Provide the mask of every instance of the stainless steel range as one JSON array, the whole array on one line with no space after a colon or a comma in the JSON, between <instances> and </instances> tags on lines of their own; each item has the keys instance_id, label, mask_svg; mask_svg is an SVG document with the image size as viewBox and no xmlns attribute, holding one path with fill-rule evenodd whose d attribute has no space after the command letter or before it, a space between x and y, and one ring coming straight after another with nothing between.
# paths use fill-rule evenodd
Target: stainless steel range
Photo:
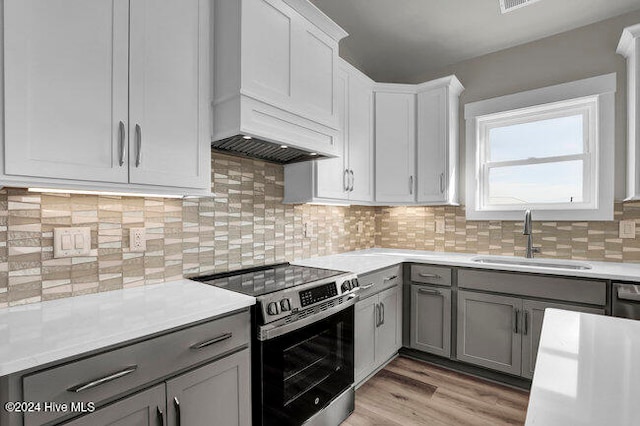
<instances>
[{"instance_id":1,"label":"stainless steel range","mask_svg":"<svg viewBox=\"0 0 640 426\"><path fill-rule=\"evenodd\" d=\"M252 349L253 425L316 425L337 426L350 415L354 407L354 371L353 367L354 311L359 285L356 275L338 271L297 266L286 263L197 278L201 282L254 296L258 299L252 314L253 342Z\"/></svg>"}]
</instances>

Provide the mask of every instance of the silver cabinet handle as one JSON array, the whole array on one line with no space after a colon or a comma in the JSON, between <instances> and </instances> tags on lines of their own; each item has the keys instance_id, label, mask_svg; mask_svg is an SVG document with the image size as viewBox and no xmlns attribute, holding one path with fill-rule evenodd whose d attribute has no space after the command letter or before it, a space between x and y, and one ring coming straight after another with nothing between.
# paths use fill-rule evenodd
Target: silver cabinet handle
<instances>
[{"instance_id":1,"label":"silver cabinet handle","mask_svg":"<svg viewBox=\"0 0 640 426\"><path fill-rule=\"evenodd\" d=\"M387 282L395 279L399 277L396 275L394 275L389 277L384 278L384 282Z\"/></svg>"},{"instance_id":2,"label":"silver cabinet handle","mask_svg":"<svg viewBox=\"0 0 640 426\"><path fill-rule=\"evenodd\" d=\"M374 286L376 284L374 283L370 283L370 284L363 286L358 287L362 290L365 290L370 288Z\"/></svg>"},{"instance_id":3,"label":"silver cabinet handle","mask_svg":"<svg viewBox=\"0 0 640 426\"><path fill-rule=\"evenodd\" d=\"M349 192L349 170L347 169L344 170L343 179L344 192Z\"/></svg>"},{"instance_id":4,"label":"silver cabinet handle","mask_svg":"<svg viewBox=\"0 0 640 426\"><path fill-rule=\"evenodd\" d=\"M354 170L350 170L351 180L351 184L350 191L348 192L353 192L355 183L355 175L353 171Z\"/></svg>"},{"instance_id":5,"label":"silver cabinet handle","mask_svg":"<svg viewBox=\"0 0 640 426\"><path fill-rule=\"evenodd\" d=\"M374 307L375 317L375 327L378 328L380 324L379 305L376 303Z\"/></svg>"},{"instance_id":6,"label":"silver cabinet handle","mask_svg":"<svg viewBox=\"0 0 640 426\"><path fill-rule=\"evenodd\" d=\"M440 291L436 290L427 289L423 288L419 288L418 291L418 292L422 294L437 295L441 295Z\"/></svg>"},{"instance_id":7,"label":"silver cabinet handle","mask_svg":"<svg viewBox=\"0 0 640 426\"><path fill-rule=\"evenodd\" d=\"M523 313L524 316L523 321L523 335L527 335L528 333L528 322L529 318L528 311L525 310Z\"/></svg>"},{"instance_id":8,"label":"silver cabinet handle","mask_svg":"<svg viewBox=\"0 0 640 426\"><path fill-rule=\"evenodd\" d=\"M173 401L175 410L176 412L176 426L180 426L181 424L181 408L180 403L177 397L174 397Z\"/></svg>"},{"instance_id":9,"label":"silver cabinet handle","mask_svg":"<svg viewBox=\"0 0 640 426\"><path fill-rule=\"evenodd\" d=\"M135 128L136 144L137 153L135 166L138 167L141 165L142 157L142 137L141 128L139 124L136 124Z\"/></svg>"},{"instance_id":10,"label":"silver cabinet handle","mask_svg":"<svg viewBox=\"0 0 640 426\"><path fill-rule=\"evenodd\" d=\"M381 310L380 308L381 314L381 324L379 325L384 325L385 323L385 307L384 303L381 302L380 304Z\"/></svg>"},{"instance_id":11,"label":"silver cabinet handle","mask_svg":"<svg viewBox=\"0 0 640 426\"><path fill-rule=\"evenodd\" d=\"M68 392L79 393L83 391L88 390L130 374L137 370L137 365L134 365L125 369L109 375L105 377L90 381L90 382L77 385L67 389Z\"/></svg>"},{"instance_id":12,"label":"silver cabinet handle","mask_svg":"<svg viewBox=\"0 0 640 426\"><path fill-rule=\"evenodd\" d=\"M409 183L409 192L411 195L413 194L414 178L413 176L410 176Z\"/></svg>"},{"instance_id":13,"label":"silver cabinet handle","mask_svg":"<svg viewBox=\"0 0 640 426\"><path fill-rule=\"evenodd\" d=\"M443 193L445 192L444 183L444 172L440 174L440 192Z\"/></svg>"},{"instance_id":14,"label":"silver cabinet handle","mask_svg":"<svg viewBox=\"0 0 640 426\"><path fill-rule=\"evenodd\" d=\"M160 426L164 426L164 414L160 407L157 407L157 415L158 421Z\"/></svg>"},{"instance_id":15,"label":"silver cabinet handle","mask_svg":"<svg viewBox=\"0 0 640 426\"><path fill-rule=\"evenodd\" d=\"M232 337L232 333L226 333L221 335L205 341L190 346L190 349L194 350L198 350L229 339Z\"/></svg>"},{"instance_id":16,"label":"silver cabinet handle","mask_svg":"<svg viewBox=\"0 0 640 426\"><path fill-rule=\"evenodd\" d=\"M419 273L419 277L426 278L440 279L442 278L441 276L437 274L425 273Z\"/></svg>"},{"instance_id":17,"label":"silver cabinet handle","mask_svg":"<svg viewBox=\"0 0 640 426\"><path fill-rule=\"evenodd\" d=\"M119 165L121 168L124 164L126 154L125 133L125 125L123 121L119 121L119 147L120 151L119 160Z\"/></svg>"},{"instance_id":18,"label":"silver cabinet handle","mask_svg":"<svg viewBox=\"0 0 640 426\"><path fill-rule=\"evenodd\" d=\"M514 308L513 311L513 321L514 333L517 334L518 334L519 330L519 310Z\"/></svg>"}]
</instances>

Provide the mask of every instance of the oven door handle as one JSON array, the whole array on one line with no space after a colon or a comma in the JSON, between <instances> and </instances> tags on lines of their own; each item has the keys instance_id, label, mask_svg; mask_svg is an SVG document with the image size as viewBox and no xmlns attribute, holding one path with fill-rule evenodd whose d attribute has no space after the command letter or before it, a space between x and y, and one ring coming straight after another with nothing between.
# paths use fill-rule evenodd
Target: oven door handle
<instances>
[{"instance_id":1,"label":"oven door handle","mask_svg":"<svg viewBox=\"0 0 640 426\"><path fill-rule=\"evenodd\" d=\"M313 323L324 319L334 314L353 306L359 299L357 294L349 294L344 302L338 305L314 315L309 316L303 319L286 324L279 325L276 323L258 327L258 340L263 341L270 340L299 329Z\"/></svg>"}]
</instances>

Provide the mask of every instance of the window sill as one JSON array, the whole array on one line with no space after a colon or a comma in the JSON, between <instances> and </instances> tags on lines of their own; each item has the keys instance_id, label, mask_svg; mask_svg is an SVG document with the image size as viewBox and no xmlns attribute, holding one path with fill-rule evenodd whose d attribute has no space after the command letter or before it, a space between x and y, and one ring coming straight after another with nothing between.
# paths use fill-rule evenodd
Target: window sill
<instances>
[{"instance_id":1,"label":"window sill","mask_svg":"<svg viewBox=\"0 0 640 426\"><path fill-rule=\"evenodd\" d=\"M532 209L532 216L535 221L569 221L573 222L588 221L613 221L614 217L614 206L612 202L608 208L602 208L595 210L538 210ZM525 209L520 210L498 211L479 211L467 206L466 209L466 220L471 221L520 221L524 220L524 213Z\"/></svg>"}]
</instances>

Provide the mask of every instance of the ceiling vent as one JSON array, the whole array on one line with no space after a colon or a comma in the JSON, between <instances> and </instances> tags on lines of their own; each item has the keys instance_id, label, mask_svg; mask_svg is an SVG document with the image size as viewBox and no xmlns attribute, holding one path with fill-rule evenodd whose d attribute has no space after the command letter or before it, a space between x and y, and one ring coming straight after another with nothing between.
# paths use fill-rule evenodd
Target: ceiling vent
<instances>
[{"instance_id":1,"label":"ceiling vent","mask_svg":"<svg viewBox=\"0 0 640 426\"><path fill-rule=\"evenodd\" d=\"M504 14L523 7L530 5L541 0L499 0L502 14Z\"/></svg>"}]
</instances>

